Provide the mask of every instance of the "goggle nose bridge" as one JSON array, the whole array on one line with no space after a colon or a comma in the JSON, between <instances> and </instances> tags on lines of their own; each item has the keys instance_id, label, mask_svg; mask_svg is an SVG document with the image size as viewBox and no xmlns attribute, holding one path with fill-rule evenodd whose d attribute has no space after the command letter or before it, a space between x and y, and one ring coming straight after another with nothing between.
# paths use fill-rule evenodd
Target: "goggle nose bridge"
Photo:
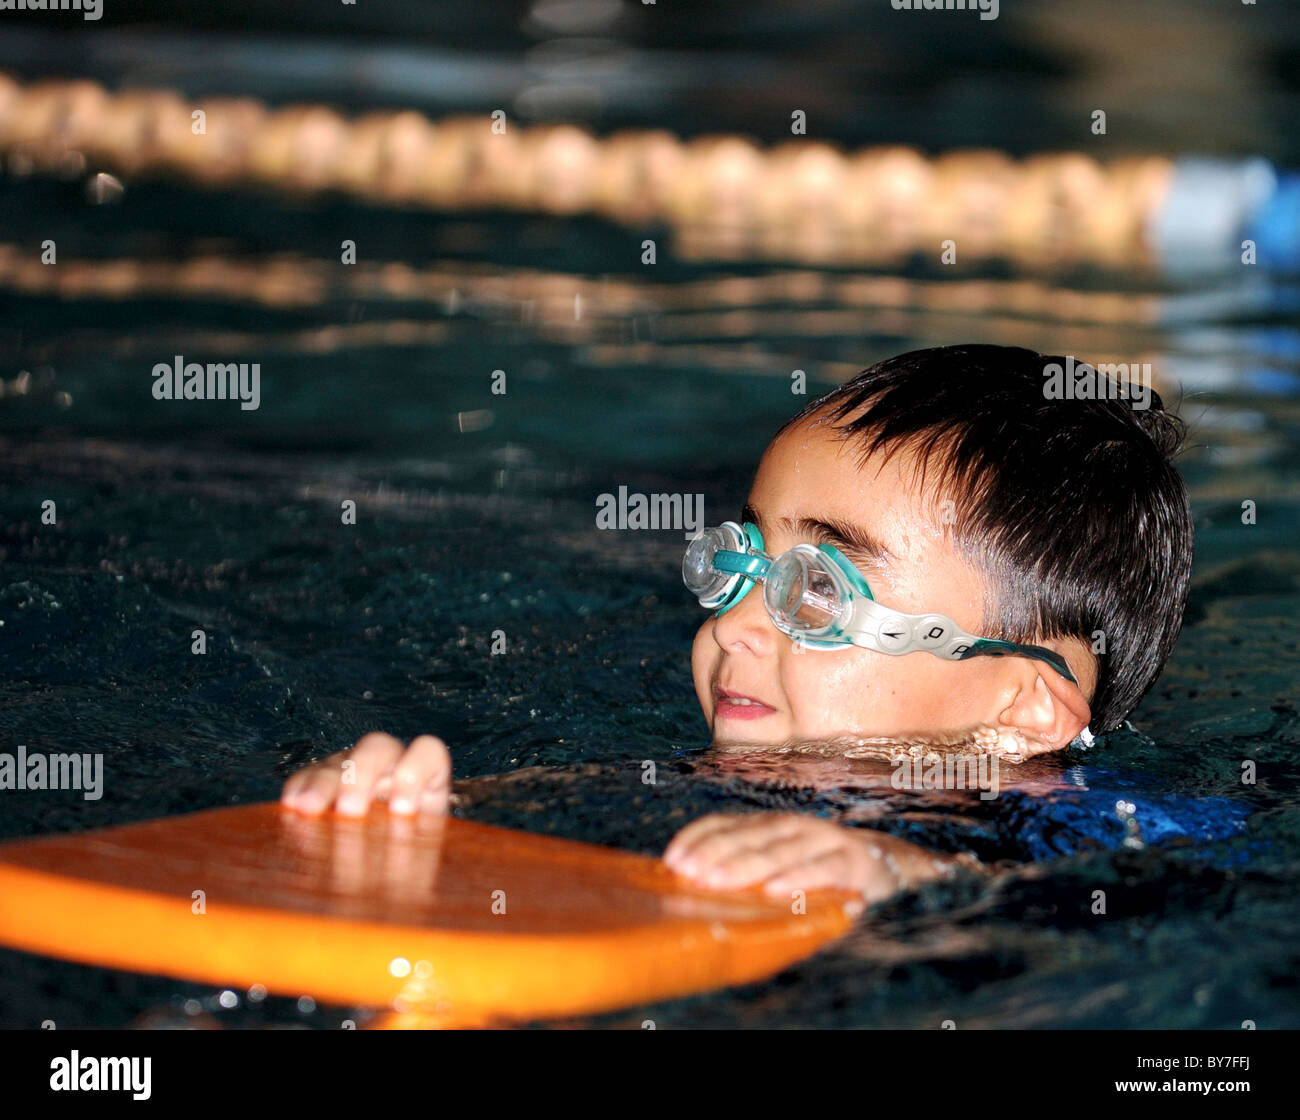
<instances>
[{"instance_id":1,"label":"goggle nose bridge","mask_svg":"<svg viewBox=\"0 0 1300 1120\"><path fill-rule=\"evenodd\" d=\"M772 561L765 554L752 552L746 553L720 549L713 555L713 568L733 576L733 582L725 597L715 610L717 615L724 614L739 603L765 575Z\"/></svg>"},{"instance_id":2,"label":"goggle nose bridge","mask_svg":"<svg viewBox=\"0 0 1300 1120\"><path fill-rule=\"evenodd\" d=\"M745 553L720 549L714 553L712 563L714 568L721 572L749 577L752 580L762 579L773 560L764 553L756 552Z\"/></svg>"}]
</instances>

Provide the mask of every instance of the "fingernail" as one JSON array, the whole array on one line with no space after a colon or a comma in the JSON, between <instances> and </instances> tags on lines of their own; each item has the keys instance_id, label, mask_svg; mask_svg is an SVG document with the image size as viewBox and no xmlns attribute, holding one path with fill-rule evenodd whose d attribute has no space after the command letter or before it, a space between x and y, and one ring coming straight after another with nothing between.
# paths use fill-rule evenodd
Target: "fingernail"
<instances>
[{"instance_id":1,"label":"fingernail","mask_svg":"<svg viewBox=\"0 0 1300 1120\"><path fill-rule=\"evenodd\" d=\"M339 812L348 815L359 815L363 813L365 808L364 802L360 795L353 793L348 793L340 797L338 803Z\"/></svg>"},{"instance_id":2,"label":"fingernail","mask_svg":"<svg viewBox=\"0 0 1300 1120\"><path fill-rule=\"evenodd\" d=\"M399 814L409 814L413 812L413 803L409 797L404 796L390 799L390 808L392 812Z\"/></svg>"}]
</instances>

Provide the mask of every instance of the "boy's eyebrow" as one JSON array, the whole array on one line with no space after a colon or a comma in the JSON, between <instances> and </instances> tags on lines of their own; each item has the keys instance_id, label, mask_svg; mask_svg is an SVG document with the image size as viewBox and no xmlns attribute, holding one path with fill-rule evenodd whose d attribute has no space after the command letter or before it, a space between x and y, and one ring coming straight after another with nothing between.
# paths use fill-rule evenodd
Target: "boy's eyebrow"
<instances>
[{"instance_id":1,"label":"boy's eyebrow","mask_svg":"<svg viewBox=\"0 0 1300 1120\"><path fill-rule=\"evenodd\" d=\"M828 543L846 552L850 552L869 560L886 562L892 559L892 554L882 543L861 527L838 519L798 518L777 518L772 524L796 537L805 538L811 537L822 543ZM757 510L747 503L742 510L742 521L753 522L766 537L765 525Z\"/></svg>"}]
</instances>

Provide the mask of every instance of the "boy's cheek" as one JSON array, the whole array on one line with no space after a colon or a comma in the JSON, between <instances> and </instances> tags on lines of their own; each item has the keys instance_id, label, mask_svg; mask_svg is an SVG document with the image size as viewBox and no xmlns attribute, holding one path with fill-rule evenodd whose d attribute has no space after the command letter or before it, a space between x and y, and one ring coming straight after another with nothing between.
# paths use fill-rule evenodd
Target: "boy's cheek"
<instances>
[{"instance_id":1,"label":"boy's cheek","mask_svg":"<svg viewBox=\"0 0 1300 1120\"><path fill-rule=\"evenodd\" d=\"M713 620L711 616L698 629L694 638L691 653L692 670L698 684L701 678L707 678L720 655L720 650L712 634Z\"/></svg>"},{"instance_id":2,"label":"boy's cheek","mask_svg":"<svg viewBox=\"0 0 1300 1120\"><path fill-rule=\"evenodd\" d=\"M716 647L709 632L711 620L701 626L697 633L692 647L691 658L692 675L699 703L706 716L712 713L711 684L713 666L717 654ZM714 645L714 652L711 657L709 649L710 644Z\"/></svg>"},{"instance_id":3,"label":"boy's cheek","mask_svg":"<svg viewBox=\"0 0 1300 1120\"><path fill-rule=\"evenodd\" d=\"M784 666L785 689L798 738L815 739L844 734L882 734L889 730L881 725L888 712L881 706L882 692L879 667L865 663L863 651L832 652L805 650L797 653L791 652Z\"/></svg>"},{"instance_id":4,"label":"boy's cheek","mask_svg":"<svg viewBox=\"0 0 1300 1120\"><path fill-rule=\"evenodd\" d=\"M929 654L895 657L867 651L842 652L804 651L787 664L787 688L798 737L812 739L841 735L900 736L950 725L951 708L966 706L965 690L954 690L952 681L938 679L935 670L947 667L936 659L933 665L919 659Z\"/></svg>"}]
</instances>

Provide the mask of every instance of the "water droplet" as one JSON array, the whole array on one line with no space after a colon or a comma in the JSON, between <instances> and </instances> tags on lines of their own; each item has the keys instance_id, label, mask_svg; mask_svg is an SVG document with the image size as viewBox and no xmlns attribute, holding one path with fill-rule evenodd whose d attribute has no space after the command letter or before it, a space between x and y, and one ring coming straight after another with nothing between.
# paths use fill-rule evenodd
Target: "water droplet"
<instances>
[{"instance_id":1,"label":"water droplet","mask_svg":"<svg viewBox=\"0 0 1300 1120\"><path fill-rule=\"evenodd\" d=\"M124 194L125 189L121 181L111 174L100 172L90 178L86 185L86 196L88 201L95 205L113 204L119 202Z\"/></svg>"}]
</instances>

